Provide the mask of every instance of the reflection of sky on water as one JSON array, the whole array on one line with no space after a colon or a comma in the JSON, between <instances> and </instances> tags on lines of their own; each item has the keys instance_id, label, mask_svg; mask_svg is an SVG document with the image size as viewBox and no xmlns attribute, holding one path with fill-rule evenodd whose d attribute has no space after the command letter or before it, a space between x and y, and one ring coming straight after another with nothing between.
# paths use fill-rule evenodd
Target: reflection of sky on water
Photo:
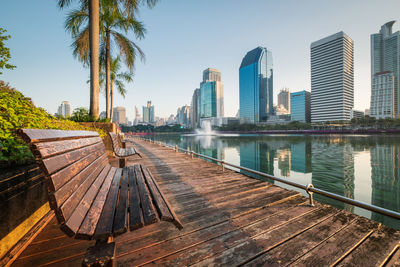
<instances>
[{"instance_id":1,"label":"reflection of sky on water","mask_svg":"<svg viewBox=\"0 0 400 267\"><path fill-rule=\"evenodd\" d=\"M155 139L173 145L178 145L215 158L223 159L228 162L267 173L303 184L313 183L315 187L334 193L393 210L400 211L400 186L399 171L400 139L394 136L346 136L342 135L320 136L286 135L234 135L230 136L158 135ZM315 194L316 200L383 222L388 225L400 229L400 222L393 219L358 208ZM275 182L275 184L288 188L288 186ZM305 191L299 190L305 195Z\"/></svg>"}]
</instances>

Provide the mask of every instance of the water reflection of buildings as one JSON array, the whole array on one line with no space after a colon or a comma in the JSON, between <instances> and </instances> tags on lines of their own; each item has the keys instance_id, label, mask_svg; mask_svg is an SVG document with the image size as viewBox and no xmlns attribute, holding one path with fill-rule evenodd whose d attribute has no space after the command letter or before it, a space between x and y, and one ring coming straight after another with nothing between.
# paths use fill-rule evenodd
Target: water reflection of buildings
<instances>
[{"instance_id":1,"label":"water reflection of buildings","mask_svg":"<svg viewBox=\"0 0 400 267\"><path fill-rule=\"evenodd\" d=\"M285 177L289 177L290 176L291 164L291 155L292 157L291 150L289 149L283 149L277 151L278 159L278 168L279 168L281 172L281 176Z\"/></svg>"},{"instance_id":2,"label":"water reflection of buildings","mask_svg":"<svg viewBox=\"0 0 400 267\"><path fill-rule=\"evenodd\" d=\"M399 144L387 145L381 145L377 144L376 146L371 148L371 161L372 175L371 173L372 181L372 189L371 204L395 211L400 211L400 183L399 174L400 170L399 161L400 149ZM375 213L372 214L372 219L382 222L387 225L394 227L398 227L399 223L398 220L394 219Z\"/></svg>"},{"instance_id":3,"label":"water reflection of buildings","mask_svg":"<svg viewBox=\"0 0 400 267\"><path fill-rule=\"evenodd\" d=\"M335 142L331 142L313 142L311 147L312 149L312 182L315 187L323 190L350 198L354 198L354 154L352 146L347 143ZM347 204L316 194L314 198L318 201L330 204L349 211L353 211L353 207Z\"/></svg>"},{"instance_id":4,"label":"water reflection of buildings","mask_svg":"<svg viewBox=\"0 0 400 267\"><path fill-rule=\"evenodd\" d=\"M266 143L257 141L250 142L244 142L240 143L239 156L240 154L240 166L255 170L259 170L259 171L273 175L274 173L274 161L275 151L270 149ZM247 172L241 171L243 173Z\"/></svg>"},{"instance_id":5,"label":"water reflection of buildings","mask_svg":"<svg viewBox=\"0 0 400 267\"><path fill-rule=\"evenodd\" d=\"M308 139L308 141L296 143L292 143L291 146L291 170L296 172L305 173L309 173L312 171L311 148L311 143Z\"/></svg>"}]
</instances>

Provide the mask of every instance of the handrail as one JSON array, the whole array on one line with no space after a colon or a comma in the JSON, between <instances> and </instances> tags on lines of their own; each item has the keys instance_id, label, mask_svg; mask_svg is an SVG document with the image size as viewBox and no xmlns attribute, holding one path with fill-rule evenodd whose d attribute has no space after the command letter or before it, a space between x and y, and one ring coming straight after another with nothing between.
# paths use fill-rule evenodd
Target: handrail
<instances>
[{"instance_id":1,"label":"handrail","mask_svg":"<svg viewBox=\"0 0 400 267\"><path fill-rule=\"evenodd\" d=\"M197 152L192 151L181 148L176 145L172 146L165 143L145 138L135 137L140 140L146 141L173 149L177 152L181 151L191 155L191 157L196 156L220 163L224 171L225 165L226 165L257 175L277 181L297 188L305 190L309 197L310 205L313 206L314 205L313 194L314 193L338 200L351 205L359 207L364 209L382 214L396 219L400 219L400 213L395 211L390 210L377 206L359 201L339 195L320 189L314 187L312 184L304 185L277 177L258 171L237 165L221 160L197 153Z\"/></svg>"}]
</instances>

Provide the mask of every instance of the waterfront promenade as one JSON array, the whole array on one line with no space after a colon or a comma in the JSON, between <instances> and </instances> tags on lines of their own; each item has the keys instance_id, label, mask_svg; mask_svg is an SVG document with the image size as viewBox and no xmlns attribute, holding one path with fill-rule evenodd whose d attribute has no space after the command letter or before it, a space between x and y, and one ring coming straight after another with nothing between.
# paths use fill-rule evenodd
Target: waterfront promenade
<instances>
[{"instance_id":1,"label":"waterfront promenade","mask_svg":"<svg viewBox=\"0 0 400 267\"><path fill-rule=\"evenodd\" d=\"M171 224L166 222L148 226L116 238L116 260L118 266L152 265L176 266L183 265L213 266L258 265L262 264L269 265L327 266L331 265L346 266L379 266L383 264L390 266L400 264L400 232L345 211L317 203L315 207L308 206L308 200L299 193L264 182L256 180L230 170L222 171L221 166L181 153L177 153L168 148L135 139L137 149L144 158L131 157L127 163L139 162L146 165L152 173L185 227L180 231ZM34 266L38 265L71 266L80 266L87 247L92 246L94 241L90 242L68 238L59 228L54 218L49 217L49 222L18 257L12 266ZM115 158L112 165L117 166L119 162Z\"/></svg>"}]
</instances>

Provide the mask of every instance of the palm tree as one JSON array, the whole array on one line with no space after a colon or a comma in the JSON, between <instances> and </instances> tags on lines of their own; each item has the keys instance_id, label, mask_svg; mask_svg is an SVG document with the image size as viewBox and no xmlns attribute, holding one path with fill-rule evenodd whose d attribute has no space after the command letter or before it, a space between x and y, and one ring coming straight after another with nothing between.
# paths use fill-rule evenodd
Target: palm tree
<instances>
[{"instance_id":1,"label":"palm tree","mask_svg":"<svg viewBox=\"0 0 400 267\"><path fill-rule=\"evenodd\" d=\"M143 38L145 33L145 29L142 23L120 11L120 9L109 3L109 0L100 0L101 11L99 19L100 21L100 33L101 37L100 50L100 64L105 65L106 73L105 82L106 80L106 109L107 119L111 116L109 105L110 88L111 84L110 77L111 57L112 53L111 48L116 47L118 51L122 56L126 65L132 73L137 53L142 61L144 59L144 54L140 47L126 37L124 34L128 34L129 31L133 31L137 39ZM74 55L81 61L87 64L89 59L88 30L87 21L89 16L87 7L83 6L81 10L74 10L68 14L65 24L66 30L70 32L74 39L72 46L74 50Z\"/></svg>"},{"instance_id":2,"label":"palm tree","mask_svg":"<svg viewBox=\"0 0 400 267\"><path fill-rule=\"evenodd\" d=\"M118 91L125 99L126 91L124 82L128 83L133 81L133 73L131 72L120 72L121 66L121 59L118 55L115 59L112 59L110 66L110 117L112 121L113 115L113 90L115 85ZM105 79L106 79L106 74L104 70L100 72L100 84L103 84Z\"/></svg>"},{"instance_id":3,"label":"palm tree","mask_svg":"<svg viewBox=\"0 0 400 267\"><path fill-rule=\"evenodd\" d=\"M99 58L99 19L100 5L99 0L79 0L82 6L88 6L89 14L89 34L88 39L90 51L90 115L94 117L94 118L98 118L99 114ZM158 0L109 0L108 2L112 4L117 7L121 4L125 10L129 18L133 17L138 10L140 4L146 4L150 8L154 7ZM58 0L58 5L61 9L71 4L73 0Z\"/></svg>"}]
</instances>

